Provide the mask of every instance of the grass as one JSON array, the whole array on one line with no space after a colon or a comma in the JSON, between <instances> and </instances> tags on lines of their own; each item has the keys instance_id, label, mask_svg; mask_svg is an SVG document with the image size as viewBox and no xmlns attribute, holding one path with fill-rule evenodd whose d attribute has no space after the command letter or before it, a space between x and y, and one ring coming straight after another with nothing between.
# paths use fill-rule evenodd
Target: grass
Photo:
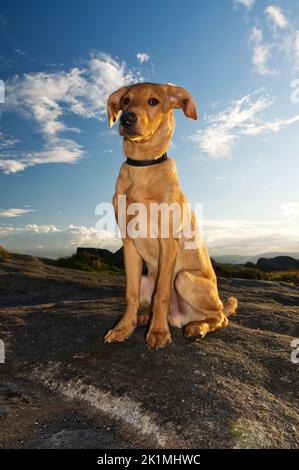
<instances>
[{"instance_id":1,"label":"grass","mask_svg":"<svg viewBox=\"0 0 299 470\"><path fill-rule=\"evenodd\" d=\"M217 276L229 278L253 279L260 280L273 281L286 282L293 285L299 285L299 271L280 271L266 272L261 270L257 268L253 265L253 267L247 267L239 265L235 265L219 264L213 261L213 265Z\"/></svg>"},{"instance_id":2,"label":"grass","mask_svg":"<svg viewBox=\"0 0 299 470\"><path fill-rule=\"evenodd\" d=\"M93 273L118 274L122 274L124 271L115 266L105 263L99 256L88 253L82 253L80 254L75 254L71 256L58 258L54 263L56 266L61 267L80 270Z\"/></svg>"},{"instance_id":3,"label":"grass","mask_svg":"<svg viewBox=\"0 0 299 470\"><path fill-rule=\"evenodd\" d=\"M10 253L1 246L0 247L0 259L3 258L9 258L11 255L11 253Z\"/></svg>"},{"instance_id":4,"label":"grass","mask_svg":"<svg viewBox=\"0 0 299 470\"><path fill-rule=\"evenodd\" d=\"M299 285L299 271L281 272L265 272L257 268L253 265L252 267L247 267L240 265L235 265L219 264L213 261L213 265L216 272L217 276L228 278L254 279L259 280L286 282L293 285ZM75 254L69 257L60 258L53 263L57 266L73 269L78 269L84 271L98 273L119 274L123 274L124 270L105 262L99 256L85 252L79 254L79 255Z\"/></svg>"}]
</instances>

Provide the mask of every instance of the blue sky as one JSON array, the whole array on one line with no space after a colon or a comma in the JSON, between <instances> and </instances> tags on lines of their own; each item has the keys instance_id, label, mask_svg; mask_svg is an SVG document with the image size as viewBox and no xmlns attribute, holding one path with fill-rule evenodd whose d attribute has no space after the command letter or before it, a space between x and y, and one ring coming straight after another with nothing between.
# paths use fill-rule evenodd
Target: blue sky
<instances>
[{"instance_id":1,"label":"blue sky","mask_svg":"<svg viewBox=\"0 0 299 470\"><path fill-rule=\"evenodd\" d=\"M111 200L117 175L123 159L120 139L114 130L108 130L105 109L107 96L121 85L138 81L170 82L186 87L195 97L201 119L196 122L185 118L181 111L176 111L176 130L169 153L176 159L182 187L191 203L201 202L204 208L204 235L212 254L255 254L267 251L299 251L299 191L298 187L299 75L299 3L294 0L275 2L259 0L214 0L102 2L39 1L17 2L3 0L0 9L0 77L5 85L5 103L0 105L0 243L9 249L25 253L54 256L73 252L78 245L106 246L115 249L120 243L103 235L100 241L95 233L95 208L98 203Z\"/></svg>"}]
</instances>

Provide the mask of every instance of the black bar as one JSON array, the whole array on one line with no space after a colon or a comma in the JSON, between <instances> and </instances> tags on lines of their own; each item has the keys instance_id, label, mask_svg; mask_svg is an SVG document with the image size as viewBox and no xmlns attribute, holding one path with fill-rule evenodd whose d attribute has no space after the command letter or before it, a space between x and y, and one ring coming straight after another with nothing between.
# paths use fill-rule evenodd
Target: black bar
<instances>
[{"instance_id":1,"label":"black bar","mask_svg":"<svg viewBox=\"0 0 299 470\"><path fill-rule=\"evenodd\" d=\"M36 463L39 466L45 464L49 466L66 461L68 465L88 465L88 468L93 467L101 469L116 465L120 468L126 468L130 469L150 466L161 465L169 467L180 466L194 466L200 468L211 468L214 464L228 465L232 466L237 465L252 465L259 464L264 461L269 465L273 458L276 465L282 464L284 469L287 464L294 465L298 457L296 450L268 449L256 449L248 450L230 449L226 450L198 449L183 450L175 449L127 449L119 450L115 449L107 450L71 450L67 449L61 450L43 450L7 449L0 452L0 460L9 462L9 466L15 464L24 466L29 463L32 469Z\"/></svg>"}]
</instances>

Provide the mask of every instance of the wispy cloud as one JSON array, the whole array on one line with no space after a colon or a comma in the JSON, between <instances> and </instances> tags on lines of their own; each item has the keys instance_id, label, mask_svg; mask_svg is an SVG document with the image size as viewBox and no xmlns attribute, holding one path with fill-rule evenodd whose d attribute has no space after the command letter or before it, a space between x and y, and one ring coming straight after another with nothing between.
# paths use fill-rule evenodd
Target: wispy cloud
<instances>
[{"instance_id":1,"label":"wispy cloud","mask_svg":"<svg viewBox=\"0 0 299 470\"><path fill-rule=\"evenodd\" d=\"M35 210L33 209L12 208L11 208L7 209L0 209L0 217L11 218L15 217L19 217L26 214L31 212L35 212Z\"/></svg>"},{"instance_id":2,"label":"wispy cloud","mask_svg":"<svg viewBox=\"0 0 299 470\"><path fill-rule=\"evenodd\" d=\"M8 136L0 131L0 150L10 148L8 147L13 147L18 141L15 139L9 136Z\"/></svg>"},{"instance_id":3,"label":"wispy cloud","mask_svg":"<svg viewBox=\"0 0 299 470\"><path fill-rule=\"evenodd\" d=\"M231 155L234 145L239 141L242 136L256 136L273 132L278 132L283 128L299 121L299 114L291 117L273 120L265 120L262 116L262 112L271 107L274 100L269 97L264 90L259 90L249 94L238 100L232 102L232 104L223 111L217 114L211 115L206 119L206 128L195 133L195 134L189 137L198 145L199 149L213 158L224 158Z\"/></svg>"},{"instance_id":4,"label":"wispy cloud","mask_svg":"<svg viewBox=\"0 0 299 470\"><path fill-rule=\"evenodd\" d=\"M141 64L148 61L150 58L149 54L144 52L143 53L139 52L136 56L138 60Z\"/></svg>"},{"instance_id":5,"label":"wispy cloud","mask_svg":"<svg viewBox=\"0 0 299 470\"><path fill-rule=\"evenodd\" d=\"M265 9L262 16L254 20L256 24L251 30L249 43L252 48L252 62L257 72L262 75L275 75L281 72L269 66L272 59L279 57L283 57L286 61L290 62L293 70L299 69L299 32L292 22L288 19L282 8L274 5L268 5ZM264 40L264 36L267 36L267 41Z\"/></svg>"},{"instance_id":6,"label":"wispy cloud","mask_svg":"<svg viewBox=\"0 0 299 470\"><path fill-rule=\"evenodd\" d=\"M0 27L3 28L6 26L7 21L6 16L5 18L3 14L0 14Z\"/></svg>"},{"instance_id":7,"label":"wispy cloud","mask_svg":"<svg viewBox=\"0 0 299 470\"><path fill-rule=\"evenodd\" d=\"M241 4L245 6L248 9L252 8L255 2L255 0L235 0L235 4L238 5L236 4Z\"/></svg>"},{"instance_id":8,"label":"wispy cloud","mask_svg":"<svg viewBox=\"0 0 299 470\"><path fill-rule=\"evenodd\" d=\"M272 53L273 45L265 44L263 41L263 34L262 30L254 26L252 29L250 37L250 42L253 46L253 50L252 61L258 73L262 75L275 75L278 73L276 70L269 67L268 63Z\"/></svg>"},{"instance_id":9,"label":"wispy cloud","mask_svg":"<svg viewBox=\"0 0 299 470\"><path fill-rule=\"evenodd\" d=\"M98 53L93 53L81 68L75 67L67 71L31 73L14 77L6 82L6 101L4 111L17 112L25 118L30 119L39 130L44 141L44 146L39 151L23 152L12 150L0 153L0 167L6 173L13 173L37 164L58 162L73 163L79 160L85 153L84 149L75 140L63 137L62 133L67 131L78 133L80 129L68 127L65 122L65 116L72 115L85 119L90 118L103 119L106 109L106 99L111 92L124 85L140 79L139 75L131 71L124 62L120 62L106 54Z\"/></svg>"},{"instance_id":10,"label":"wispy cloud","mask_svg":"<svg viewBox=\"0 0 299 470\"><path fill-rule=\"evenodd\" d=\"M278 6L270 5L265 9L265 11L268 16L275 26L276 26L283 29L287 28L289 24L287 19L283 12L282 11Z\"/></svg>"}]
</instances>

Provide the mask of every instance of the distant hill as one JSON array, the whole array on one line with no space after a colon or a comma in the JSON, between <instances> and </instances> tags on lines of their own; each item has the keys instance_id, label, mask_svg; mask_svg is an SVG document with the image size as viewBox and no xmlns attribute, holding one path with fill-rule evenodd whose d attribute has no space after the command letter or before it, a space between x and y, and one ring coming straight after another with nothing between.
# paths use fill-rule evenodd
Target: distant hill
<instances>
[{"instance_id":1,"label":"distant hill","mask_svg":"<svg viewBox=\"0 0 299 470\"><path fill-rule=\"evenodd\" d=\"M278 257L268 260L262 257L259 265L252 262L241 264L220 263L212 258L212 263L214 267L216 274L221 277L233 278L280 281L286 282L294 284L299 284L299 260L289 257ZM113 253L108 250L85 247L78 247L75 255L68 258L62 258L58 260L60 266L89 271L101 272L118 271L123 272L124 267L123 256L123 248L120 248L117 252ZM143 274L146 274L147 269L144 262ZM269 267L263 268L269 260Z\"/></svg>"},{"instance_id":2,"label":"distant hill","mask_svg":"<svg viewBox=\"0 0 299 470\"><path fill-rule=\"evenodd\" d=\"M246 256L236 255L216 255L211 257L218 263L231 264L243 264L249 261L250 257Z\"/></svg>"},{"instance_id":3,"label":"distant hill","mask_svg":"<svg viewBox=\"0 0 299 470\"><path fill-rule=\"evenodd\" d=\"M292 258L299 259L299 252L265 252L267 253L262 253L258 255L250 257L249 261L256 263L260 258L265 258L269 259L270 258L274 258L282 256L290 257Z\"/></svg>"},{"instance_id":4,"label":"distant hill","mask_svg":"<svg viewBox=\"0 0 299 470\"><path fill-rule=\"evenodd\" d=\"M219 263L234 264L244 264L248 262L256 263L261 258L272 258L280 256L287 256L292 258L299 259L299 252L267 252L256 255L252 256L248 255L219 255L213 256L214 260Z\"/></svg>"},{"instance_id":5,"label":"distant hill","mask_svg":"<svg viewBox=\"0 0 299 470\"><path fill-rule=\"evenodd\" d=\"M218 263L218 257L212 259L213 266L218 277L264 280L271 281L281 281L296 285L299 285L299 260L289 256L279 256L270 259L263 257L259 258L255 264L251 261L244 263L230 263L226 260L230 258L225 257L226 262ZM34 258L48 265L100 274L124 274L123 247L114 253L106 249L101 249L90 247L79 247L74 255L62 257L55 260L38 257ZM4 248L0 247L0 262L8 258L22 256L7 252ZM147 270L145 263L143 264L143 273L146 274ZM237 260L240 261L241 257Z\"/></svg>"},{"instance_id":6,"label":"distant hill","mask_svg":"<svg viewBox=\"0 0 299 470\"><path fill-rule=\"evenodd\" d=\"M106 249L102 249L86 247L78 247L76 253L77 257L83 254L90 254L90 255L99 257L103 262L110 265L120 269L124 269L123 253L123 249L122 247L114 253L113 253Z\"/></svg>"},{"instance_id":7,"label":"distant hill","mask_svg":"<svg viewBox=\"0 0 299 470\"><path fill-rule=\"evenodd\" d=\"M108 251L110 250L85 247L78 247L75 256L84 256L88 255L92 257L97 257L105 264L113 269L124 271L124 266L123 247L122 247L114 253ZM143 274L146 274L147 270L145 263L143 263Z\"/></svg>"},{"instance_id":8,"label":"distant hill","mask_svg":"<svg viewBox=\"0 0 299 470\"><path fill-rule=\"evenodd\" d=\"M290 253L282 254L268 252L260 255L251 256L233 255L213 256L213 260L221 264L238 264L243 265L249 262L256 264L260 259L285 258L299 260L299 253ZM106 263L114 266L120 269L124 269L123 254L123 246L117 252L113 253L106 249L102 249L89 247L78 247L76 252L77 256L83 253L88 253L91 255L95 255L97 256ZM281 269L277 269L277 270L282 271L292 269L296 269L295 267L296 263L289 262L289 264L287 260L282 261ZM271 271L275 269L267 269ZM260 266L255 266L258 268Z\"/></svg>"},{"instance_id":9,"label":"distant hill","mask_svg":"<svg viewBox=\"0 0 299 470\"><path fill-rule=\"evenodd\" d=\"M284 271L299 270L299 260L289 256L277 256L277 257L266 259L268 258L261 258L257 261L256 266L257 268L267 272L274 271Z\"/></svg>"},{"instance_id":10,"label":"distant hill","mask_svg":"<svg viewBox=\"0 0 299 470\"><path fill-rule=\"evenodd\" d=\"M103 273L118 274L123 273L123 263L121 254L113 253L106 249L86 248L78 247L76 253L70 256L58 258L57 260L47 260L46 262L49 264L60 267L96 273Z\"/></svg>"}]
</instances>

